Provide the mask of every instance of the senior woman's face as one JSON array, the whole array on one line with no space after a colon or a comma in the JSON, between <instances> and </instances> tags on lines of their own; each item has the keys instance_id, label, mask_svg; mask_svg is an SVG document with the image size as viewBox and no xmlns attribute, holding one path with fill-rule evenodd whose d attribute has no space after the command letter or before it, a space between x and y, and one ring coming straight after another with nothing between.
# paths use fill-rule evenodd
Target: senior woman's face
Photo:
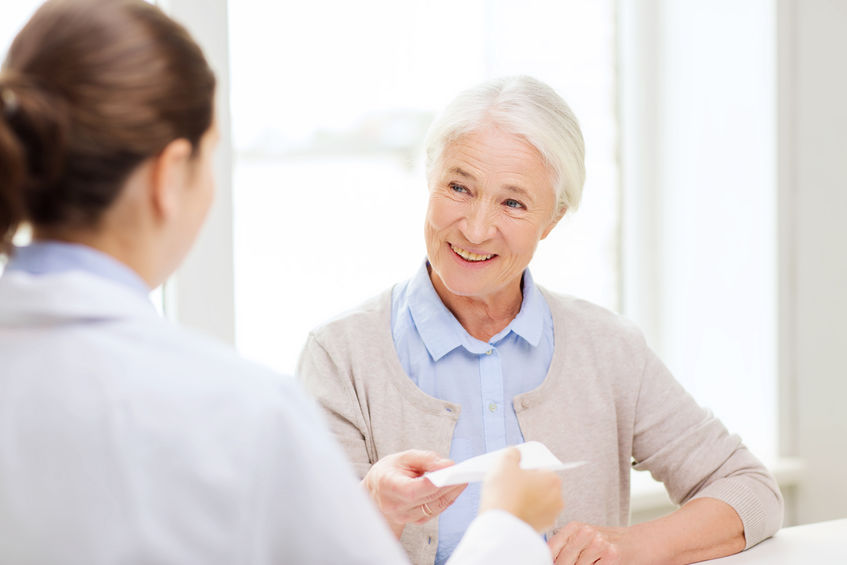
<instances>
[{"instance_id":1,"label":"senior woman's face","mask_svg":"<svg viewBox=\"0 0 847 565\"><path fill-rule=\"evenodd\" d=\"M490 126L465 135L446 147L439 168L431 178L430 197L425 226L426 245L433 276L437 276L446 288L455 295L487 299L496 298L501 292L506 297L520 290L521 274L529 263L539 241L547 236L562 215L556 212L556 199L552 185L552 176L540 153L522 138Z\"/></svg>"}]
</instances>

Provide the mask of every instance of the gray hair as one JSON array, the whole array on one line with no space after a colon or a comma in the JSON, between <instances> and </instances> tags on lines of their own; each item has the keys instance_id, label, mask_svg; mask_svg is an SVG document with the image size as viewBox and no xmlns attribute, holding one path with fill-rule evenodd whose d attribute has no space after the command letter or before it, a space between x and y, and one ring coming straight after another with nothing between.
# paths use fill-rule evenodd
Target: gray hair
<instances>
[{"instance_id":1,"label":"gray hair","mask_svg":"<svg viewBox=\"0 0 847 565\"><path fill-rule=\"evenodd\" d=\"M486 124L493 124L509 133L520 136L537 149L553 172L552 185L557 197L557 211L563 209L576 210L580 201L585 177L584 142L577 119L565 101L547 84L528 76L515 76L490 80L460 93L444 110L431 125L425 140L426 172L430 181L443 156L444 151L448 145L464 135L475 131Z\"/></svg>"}]
</instances>

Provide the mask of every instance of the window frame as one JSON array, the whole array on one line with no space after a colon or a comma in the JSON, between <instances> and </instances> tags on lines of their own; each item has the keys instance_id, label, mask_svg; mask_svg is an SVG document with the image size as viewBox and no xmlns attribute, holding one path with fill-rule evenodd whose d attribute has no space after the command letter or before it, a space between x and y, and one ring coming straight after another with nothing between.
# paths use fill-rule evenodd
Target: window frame
<instances>
[{"instance_id":1,"label":"window frame","mask_svg":"<svg viewBox=\"0 0 847 565\"><path fill-rule=\"evenodd\" d=\"M214 171L216 182L215 198L207 219L190 253L177 272L168 281L162 290L165 316L233 345L235 340L233 227L231 119L229 97L229 44L227 0L159 0L158 4L171 16L185 25L202 47L217 77L216 98L216 118L220 139L214 159Z\"/></svg>"}]
</instances>

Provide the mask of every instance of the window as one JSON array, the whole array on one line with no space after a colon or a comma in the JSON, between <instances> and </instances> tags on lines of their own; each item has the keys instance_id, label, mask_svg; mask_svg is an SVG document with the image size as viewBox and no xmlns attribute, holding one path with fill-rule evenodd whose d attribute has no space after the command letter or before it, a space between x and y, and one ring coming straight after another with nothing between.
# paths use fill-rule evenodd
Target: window
<instances>
[{"instance_id":1,"label":"window","mask_svg":"<svg viewBox=\"0 0 847 565\"><path fill-rule=\"evenodd\" d=\"M234 218L236 341L241 353L288 373L292 372L309 329L413 274L425 256L423 225L427 194L420 153L422 138L435 113L461 90L485 79L510 74L531 74L549 83L567 100L579 119L586 139L588 178L580 211L567 217L539 247L531 266L537 281L549 288L584 297L614 309L618 307L618 201L616 152L614 3L570 1L498 2L409 1L374 0L353 3L324 0L296 5L243 0L229 3L234 165Z\"/></svg>"}]
</instances>

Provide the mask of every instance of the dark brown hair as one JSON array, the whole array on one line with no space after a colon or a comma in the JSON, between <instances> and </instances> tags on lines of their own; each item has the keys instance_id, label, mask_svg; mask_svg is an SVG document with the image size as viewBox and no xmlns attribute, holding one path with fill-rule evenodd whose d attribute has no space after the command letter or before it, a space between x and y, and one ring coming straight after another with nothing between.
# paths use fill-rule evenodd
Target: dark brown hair
<instances>
[{"instance_id":1,"label":"dark brown hair","mask_svg":"<svg viewBox=\"0 0 847 565\"><path fill-rule=\"evenodd\" d=\"M39 9L13 41L0 73L0 253L9 252L13 234L22 222L53 228L94 226L119 193L127 177L141 162L159 153L173 140L185 137L195 149L212 123L215 80L201 50L183 27L143 0L50 0Z\"/></svg>"}]
</instances>

